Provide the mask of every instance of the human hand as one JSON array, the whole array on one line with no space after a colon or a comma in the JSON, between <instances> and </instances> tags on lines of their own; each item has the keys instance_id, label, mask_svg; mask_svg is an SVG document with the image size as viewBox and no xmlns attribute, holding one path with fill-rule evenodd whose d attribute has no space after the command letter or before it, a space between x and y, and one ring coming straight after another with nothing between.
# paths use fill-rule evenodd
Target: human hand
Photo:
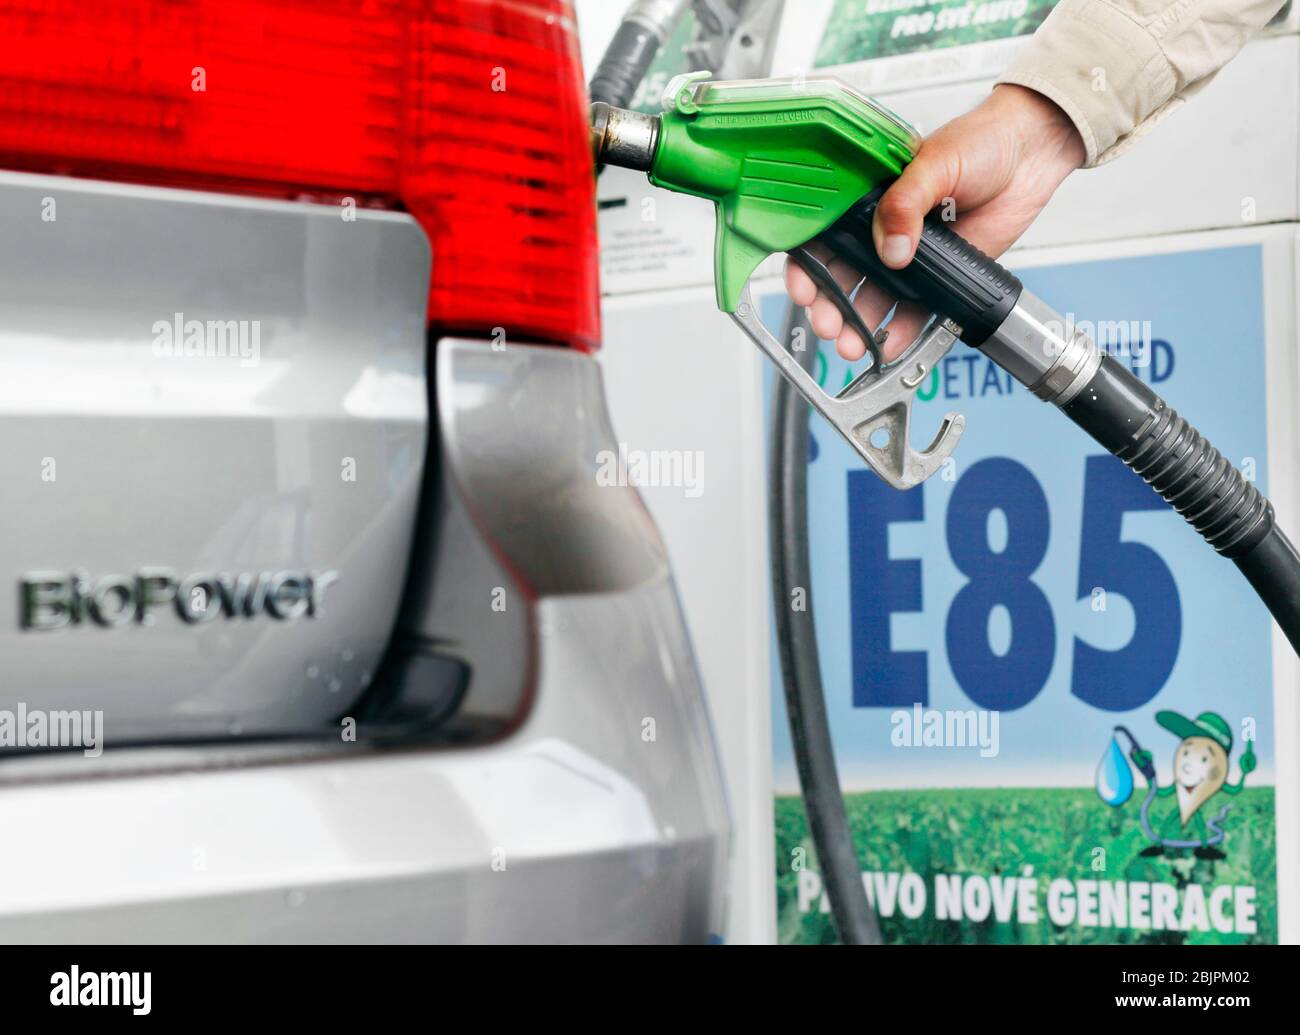
<instances>
[{"instance_id":1,"label":"human hand","mask_svg":"<svg viewBox=\"0 0 1300 1035\"><path fill-rule=\"evenodd\" d=\"M1079 133L1064 112L1046 97L1018 85L1000 84L976 109L949 122L927 138L914 159L884 194L875 213L871 236L884 264L900 270L913 259L925 215L949 198L958 213L952 229L992 258L1000 256L1027 229L1068 174L1082 165L1087 154ZM794 303L808 308L812 329L823 339L836 339L839 355L851 362L863 358L866 345L803 269L787 258L785 270L786 287ZM888 338L880 351L888 362L905 352L930 315L914 303L901 303L888 326ZM853 303L869 327L878 327L896 301L869 281L859 289ZM811 246L847 292L861 279L857 271Z\"/></svg>"}]
</instances>

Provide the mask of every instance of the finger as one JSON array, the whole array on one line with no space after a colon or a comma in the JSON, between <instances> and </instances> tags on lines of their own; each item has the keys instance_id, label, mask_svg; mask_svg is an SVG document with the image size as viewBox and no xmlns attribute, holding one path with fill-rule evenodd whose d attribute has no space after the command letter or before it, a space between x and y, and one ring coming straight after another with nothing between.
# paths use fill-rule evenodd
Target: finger
<instances>
[{"instance_id":1,"label":"finger","mask_svg":"<svg viewBox=\"0 0 1300 1035\"><path fill-rule=\"evenodd\" d=\"M960 161L955 152L940 144L928 148L923 146L917 156L885 193L876 209L872 226L873 241L880 257L886 266L897 269L907 266L914 255L921 231L924 217L943 199L952 195L959 177Z\"/></svg>"},{"instance_id":2,"label":"finger","mask_svg":"<svg viewBox=\"0 0 1300 1035\"><path fill-rule=\"evenodd\" d=\"M862 338L852 326L846 324L836 340L837 352L842 358L851 363L861 360L866 354L866 345Z\"/></svg>"},{"instance_id":3,"label":"finger","mask_svg":"<svg viewBox=\"0 0 1300 1035\"><path fill-rule=\"evenodd\" d=\"M791 258L787 256L784 270L786 290L795 304L805 308L813 305L818 293L815 283L805 270Z\"/></svg>"},{"instance_id":4,"label":"finger","mask_svg":"<svg viewBox=\"0 0 1300 1035\"><path fill-rule=\"evenodd\" d=\"M814 331L820 339L833 340L839 336L843 327L843 318L839 310L833 302L824 295L819 294L809 310L809 320Z\"/></svg>"},{"instance_id":5,"label":"finger","mask_svg":"<svg viewBox=\"0 0 1300 1035\"><path fill-rule=\"evenodd\" d=\"M815 299L809 311L810 321L815 332L823 339L837 339L844 325L843 316L837 304L822 291L818 291ZM819 245L814 252L823 263L842 291L849 293L863 277L845 262L832 258L828 250Z\"/></svg>"},{"instance_id":6,"label":"finger","mask_svg":"<svg viewBox=\"0 0 1300 1035\"><path fill-rule=\"evenodd\" d=\"M1037 214L1037 209L1024 209L995 202L962 212L960 218L949 226L990 258L997 259L1018 239Z\"/></svg>"}]
</instances>

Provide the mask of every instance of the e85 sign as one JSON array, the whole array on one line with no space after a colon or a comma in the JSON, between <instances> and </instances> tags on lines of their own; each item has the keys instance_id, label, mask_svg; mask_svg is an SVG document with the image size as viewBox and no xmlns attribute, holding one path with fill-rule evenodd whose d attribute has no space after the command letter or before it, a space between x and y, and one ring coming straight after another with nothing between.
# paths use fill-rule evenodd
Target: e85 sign
<instances>
[{"instance_id":1,"label":"e85 sign","mask_svg":"<svg viewBox=\"0 0 1300 1035\"><path fill-rule=\"evenodd\" d=\"M980 458L958 477L940 521L950 561L965 579L942 616L943 640L953 676L970 701L985 709L1008 712L1029 704L1045 687L1056 657L1057 626L1050 599L1035 577L1045 557L1052 528L1052 509L1041 482L1026 465L1010 457ZM1114 650L1099 649L1072 635L1070 694L1099 709L1127 712L1149 702L1165 685L1178 654L1182 632L1182 604L1177 583L1161 553L1144 543L1123 540L1121 532L1125 514L1166 508L1166 504L1115 457L1100 454L1083 459L1081 501L1063 500L1060 505L1082 507L1073 597L1104 606L1112 593L1127 599L1135 620L1126 645ZM850 545L850 617L854 706L859 707L900 707L929 703L926 655L923 651L894 649L887 634L892 614L922 609L922 558L893 559L888 552L890 525L927 520L923 489L898 493L866 470L848 472L848 521ZM1009 643L991 643L991 620L999 609L1010 625ZM995 550L988 530L994 514L1002 515L1001 545Z\"/></svg>"}]
</instances>

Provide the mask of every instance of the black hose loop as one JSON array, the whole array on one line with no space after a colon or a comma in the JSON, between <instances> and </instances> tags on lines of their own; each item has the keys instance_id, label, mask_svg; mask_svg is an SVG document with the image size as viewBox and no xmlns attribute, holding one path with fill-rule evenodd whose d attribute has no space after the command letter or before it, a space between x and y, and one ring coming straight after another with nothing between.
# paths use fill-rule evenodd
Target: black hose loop
<instances>
[{"instance_id":1,"label":"black hose loop","mask_svg":"<svg viewBox=\"0 0 1300 1035\"><path fill-rule=\"evenodd\" d=\"M811 587L810 547L807 517L807 478L810 406L785 378L778 378L773 396L770 453L770 564L778 655L794 753L809 827L835 927L843 944L881 944L879 921L867 898L860 865L846 813L833 746L821 674ZM788 344L801 326L809 346L795 357L810 371L818 350L803 308L788 304L782 339ZM805 591L805 606L798 611L790 606L794 589Z\"/></svg>"}]
</instances>

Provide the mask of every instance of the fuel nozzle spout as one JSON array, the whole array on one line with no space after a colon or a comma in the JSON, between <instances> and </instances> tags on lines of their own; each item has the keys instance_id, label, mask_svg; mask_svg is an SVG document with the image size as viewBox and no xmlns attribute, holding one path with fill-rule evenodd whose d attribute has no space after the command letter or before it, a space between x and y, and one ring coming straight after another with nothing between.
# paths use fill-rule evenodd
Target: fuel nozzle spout
<instances>
[{"instance_id":1,"label":"fuel nozzle spout","mask_svg":"<svg viewBox=\"0 0 1300 1035\"><path fill-rule=\"evenodd\" d=\"M591 108L593 156L598 169L605 165L609 165L649 172L652 166L659 138L660 118L655 115L649 115L597 102Z\"/></svg>"}]
</instances>

